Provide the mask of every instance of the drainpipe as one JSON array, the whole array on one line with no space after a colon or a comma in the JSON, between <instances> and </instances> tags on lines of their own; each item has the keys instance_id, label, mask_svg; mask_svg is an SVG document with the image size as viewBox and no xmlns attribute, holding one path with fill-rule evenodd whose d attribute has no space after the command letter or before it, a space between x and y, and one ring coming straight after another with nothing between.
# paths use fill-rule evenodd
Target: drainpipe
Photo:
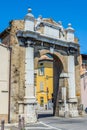
<instances>
[{"instance_id":1,"label":"drainpipe","mask_svg":"<svg viewBox=\"0 0 87 130\"><path fill-rule=\"evenodd\" d=\"M8 123L10 123L10 103L11 91L11 55L12 49L13 48L9 47L10 54L9 55L9 89L8 93L9 91L8 104Z\"/></svg>"}]
</instances>

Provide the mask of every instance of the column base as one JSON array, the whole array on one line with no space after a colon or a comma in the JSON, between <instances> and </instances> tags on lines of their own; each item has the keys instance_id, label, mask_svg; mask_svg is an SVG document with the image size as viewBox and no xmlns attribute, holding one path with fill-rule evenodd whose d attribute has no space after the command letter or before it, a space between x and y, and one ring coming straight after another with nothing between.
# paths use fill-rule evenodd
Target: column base
<instances>
[{"instance_id":1,"label":"column base","mask_svg":"<svg viewBox=\"0 0 87 130\"><path fill-rule=\"evenodd\" d=\"M69 117L78 117L79 116L78 111L79 110L70 110L69 113Z\"/></svg>"},{"instance_id":2,"label":"column base","mask_svg":"<svg viewBox=\"0 0 87 130\"><path fill-rule=\"evenodd\" d=\"M22 114L20 115L24 117L24 119L25 123L29 123L30 124L38 122L37 121L37 115L35 111L31 111L33 112L30 112L30 114Z\"/></svg>"},{"instance_id":3,"label":"column base","mask_svg":"<svg viewBox=\"0 0 87 130\"><path fill-rule=\"evenodd\" d=\"M68 106L69 105L62 100L59 101L60 104L59 109L60 107L59 112L59 116L62 117L69 117L69 113L68 110L69 112Z\"/></svg>"},{"instance_id":4,"label":"column base","mask_svg":"<svg viewBox=\"0 0 87 130\"><path fill-rule=\"evenodd\" d=\"M62 117L75 117L79 116L77 108L77 99L75 98L71 99L69 99L67 103L63 103L65 102L61 100L60 102L59 100L59 116Z\"/></svg>"},{"instance_id":5,"label":"column base","mask_svg":"<svg viewBox=\"0 0 87 130\"><path fill-rule=\"evenodd\" d=\"M35 97L25 97L24 100L24 114L21 115L24 116L26 124L27 123L33 123L37 122L37 110L36 112L37 103Z\"/></svg>"},{"instance_id":6,"label":"column base","mask_svg":"<svg viewBox=\"0 0 87 130\"><path fill-rule=\"evenodd\" d=\"M77 108L77 101L78 103L77 98L71 98L68 100L69 106L69 117L75 117L79 116Z\"/></svg>"}]
</instances>

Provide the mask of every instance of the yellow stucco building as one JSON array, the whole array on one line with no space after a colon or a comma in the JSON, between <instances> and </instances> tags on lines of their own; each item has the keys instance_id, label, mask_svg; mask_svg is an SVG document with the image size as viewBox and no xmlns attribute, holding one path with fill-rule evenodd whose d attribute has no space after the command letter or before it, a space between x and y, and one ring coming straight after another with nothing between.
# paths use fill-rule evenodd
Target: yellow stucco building
<instances>
[{"instance_id":1,"label":"yellow stucco building","mask_svg":"<svg viewBox=\"0 0 87 130\"><path fill-rule=\"evenodd\" d=\"M48 109L52 109L52 103L53 87L53 58L49 55L44 55L39 59L38 63L38 67L36 79L36 96L38 104L39 107L41 108Z\"/></svg>"}]
</instances>

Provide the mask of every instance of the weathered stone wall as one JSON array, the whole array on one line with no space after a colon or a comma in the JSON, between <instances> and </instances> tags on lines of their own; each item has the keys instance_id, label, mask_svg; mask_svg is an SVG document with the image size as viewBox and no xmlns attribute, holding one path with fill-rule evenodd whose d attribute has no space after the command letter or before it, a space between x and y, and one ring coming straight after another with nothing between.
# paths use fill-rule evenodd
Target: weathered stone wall
<instances>
[{"instance_id":1,"label":"weathered stone wall","mask_svg":"<svg viewBox=\"0 0 87 130\"><path fill-rule=\"evenodd\" d=\"M22 20L14 20L13 22L12 20L10 27L11 25L10 38L10 45L18 44L18 40L17 39L16 34L18 30L23 30L24 28L24 21Z\"/></svg>"},{"instance_id":2,"label":"weathered stone wall","mask_svg":"<svg viewBox=\"0 0 87 130\"><path fill-rule=\"evenodd\" d=\"M25 76L24 71L25 60L24 62L25 58L24 60L25 52L25 48L22 48L18 46L20 45L16 45L13 47L12 54L12 58L11 62L12 60L11 68L12 72L11 70L11 114L12 112L11 117L12 118L10 119L15 120L15 116L19 117L17 116L19 115L17 115L19 111L18 108L19 108L18 105L18 101L23 101L24 97L24 87L25 89L24 82L25 82L24 79L25 79L24 74Z\"/></svg>"},{"instance_id":3,"label":"weathered stone wall","mask_svg":"<svg viewBox=\"0 0 87 130\"><path fill-rule=\"evenodd\" d=\"M75 72L76 86L76 94L78 101L78 109L80 109L81 101L81 89L80 76L80 55L78 55L75 68Z\"/></svg>"},{"instance_id":4,"label":"weathered stone wall","mask_svg":"<svg viewBox=\"0 0 87 130\"><path fill-rule=\"evenodd\" d=\"M11 108L11 121L13 122L17 120L18 118L19 106L18 102L21 101L23 101L24 97L24 90L25 86L24 84L25 80L24 82L25 76L24 77L25 73L24 75L25 61L25 48L20 47L17 40L16 34L17 30L23 30L23 21L12 21L11 25L11 29L10 33L11 35L10 42L10 46L12 46L11 62L11 106L10 104Z\"/></svg>"}]
</instances>

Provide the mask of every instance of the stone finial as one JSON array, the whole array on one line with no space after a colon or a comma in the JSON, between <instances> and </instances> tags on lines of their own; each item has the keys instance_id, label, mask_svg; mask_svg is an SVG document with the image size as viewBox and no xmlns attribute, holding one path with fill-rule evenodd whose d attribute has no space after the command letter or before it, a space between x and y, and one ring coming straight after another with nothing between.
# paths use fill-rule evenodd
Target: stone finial
<instances>
[{"instance_id":1,"label":"stone finial","mask_svg":"<svg viewBox=\"0 0 87 130\"><path fill-rule=\"evenodd\" d=\"M28 8L28 13L31 13L32 11L32 9L30 8Z\"/></svg>"},{"instance_id":2,"label":"stone finial","mask_svg":"<svg viewBox=\"0 0 87 130\"><path fill-rule=\"evenodd\" d=\"M70 23L68 23L68 26L67 31L74 32L75 31L73 27L72 29L72 24Z\"/></svg>"},{"instance_id":3,"label":"stone finial","mask_svg":"<svg viewBox=\"0 0 87 130\"><path fill-rule=\"evenodd\" d=\"M37 22L41 22L42 20L42 16L40 14L38 18L37 17Z\"/></svg>"},{"instance_id":4,"label":"stone finial","mask_svg":"<svg viewBox=\"0 0 87 130\"><path fill-rule=\"evenodd\" d=\"M42 19L42 15L39 15L39 18Z\"/></svg>"},{"instance_id":5,"label":"stone finial","mask_svg":"<svg viewBox=\"0 0 87 130\"><path fill-rule=\"evenodd\" d=\"M70 23L68 23L68 27L71 27L73 25Z\"/></svg>"},{"instance_id":6,"label":"stone finial","mask_svg":"<svg viewBox=\"0 0 87 130\"><path fill-rule=\"evenodd\" d=\"M32 13L32 9L30 8L28 8L28 12L25 16L25 17L24 19L25 23L24 27L25 25L24 30L26 30L34 31L34 23L35 19L33 14Z\"/></svg>"},{"instance_id":7,"label":"stone finial","mask_svg":"<svg viewBox=\"0 0 87 130\"><path fill-rule=\"evenodd\" d=\"M75 33L74 27L73 29L71 23L69 23L67 29L66 28L67 36L67 40L70 42L74 42L74 31Z\"/></svg>"},{"instance_id":8,"label":"stone finial","mask_svg":"<svg viewBox=\"0 0 87 130\"><path fill-rule=\"evenodd\" d=\"M58 24L61 25L62 25L62 21L58 21Z\"/></svg>"},{"instance_id":9,"label":"stone finial","mask_svg":"<svg viewBox=\"0 0 87 130\"><path fill-rule=\"evenodd\" d=\"M28 12L25 17L25 19L30 19L34 18L34 15L32 13L32 9L30 8L28 8Z\"/></svg>"}]
</instances>

